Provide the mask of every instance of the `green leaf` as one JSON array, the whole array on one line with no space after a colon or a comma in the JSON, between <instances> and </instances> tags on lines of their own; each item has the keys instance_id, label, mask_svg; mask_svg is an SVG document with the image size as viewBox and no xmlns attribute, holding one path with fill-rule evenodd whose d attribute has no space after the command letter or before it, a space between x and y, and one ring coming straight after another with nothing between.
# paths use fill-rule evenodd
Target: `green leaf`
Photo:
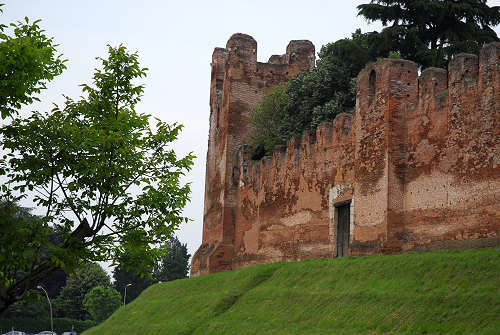
<instances>
[{"instance_id":1,"label":"green leaf","mask_svg":"<svg viewBox=\"0 0 500 335\"><path fill-rule=\"evenodd\" d=\"M192 168L194 158L192 154L178 158L173 150L166 150L177 138L182 125L161 123L157 130L150 129L151 115L137 113L134 108L140 101L145 87L136 84L137 79L146 76L146 69L139 67L138 53L131 53L122 45L108 48L108 58L100 59L100 67L95 70L91 83L80 85L86 95L77 100L66 97L66 103L43 112L36 111L24 118L16 117L8 124L0 127L3 149L7 152L4 163L8 182L1 188L3 195L13 199L30 198L44 215L35 219L20 219L7 205L4 215L9 217L9 225L0 226L0 247L8 247L12 254L7 256L9 268L22 270L39 281L38 269L60 267L70 270L82 262L95 261L111 261L127 257L141 260L150 268L159 261L161 244L166 242L181 222L189 222L180 212L189 199L190 185L180 183L179 178ZM0 280L0 300L5 287L17 283L14 270ZM31 26L19 25L18 28L41 32ZM10 189L21 194L17 198L8 193ZM43 85L36 85L30 92L38 91ZM26 96L19 101L24 102L34 97ZM29 54L25 54L25 61L30 61ZM34 191L27 194L26 189Z\"/></svg>"}]
</instances>

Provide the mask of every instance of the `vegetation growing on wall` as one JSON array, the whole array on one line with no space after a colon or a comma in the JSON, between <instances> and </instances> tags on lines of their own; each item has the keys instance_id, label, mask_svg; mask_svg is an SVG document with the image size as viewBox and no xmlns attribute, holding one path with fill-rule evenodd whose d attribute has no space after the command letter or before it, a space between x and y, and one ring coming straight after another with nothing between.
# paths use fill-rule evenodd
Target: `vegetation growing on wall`
<instances>
[{"instance_id":1,"label":"vegetation growing on wall","mask_svg":"<svg viewBox=\"0 0 500 335\"><path fill-rule=\"evenodd\" d=\"M333 119L338 113L351 113L355 106L356 76L369 60L373 60L380 56L387 57L390 50L381 48L377 42L380 37L378 33L362 33L358 29L350 38L327 44L321 48L317 65L312 71L302 73L291 79L286 84L272 88L263 98L262 103L255 108L251 115L251 120L254 130L252 141L254 159L258 159L274 150L274 146L285 144L287 140L294 136L300 136L304 130L312 131L322 122Z\"/></svg>"},{"instance_id":2,"label":"vegetation growing on wall","mask_svg":"<svg viewBox=\"0 0 500 335\"><path fill-rule=\"evenodd\" d=\"M300 136L304 130L313 131L319 123L333 120L338 113L351 113L355 105L355 79L360 70L369 62L382 57L400 57L416 62L422 69L431 66L446 67L452 55L462 52L477 53L484 44L499 40L495 32L491 27L500 23L500 6L489 7L484 0L455 1L451 0L373 0L368 4L358 5L358 13L370 22L381 21L385 28L380 32L361 33L359 29L350 38L342 39L326 45L321 48L317 65L312 71L299 74L280 87L270 90L252 113L251 120L254 130L251 142L253 149L253 159L259 159L263 156L271 154L276 145L282 145L293 136Z\"/></svg>"}]
</instances>

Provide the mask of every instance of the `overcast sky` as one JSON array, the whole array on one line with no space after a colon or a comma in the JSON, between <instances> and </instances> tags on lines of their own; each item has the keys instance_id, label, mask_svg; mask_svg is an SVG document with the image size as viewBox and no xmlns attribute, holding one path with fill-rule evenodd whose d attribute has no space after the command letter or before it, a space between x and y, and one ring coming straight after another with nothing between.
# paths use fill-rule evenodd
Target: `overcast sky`
<instances>
[{"instance_id":1,"label":"overcast sky","mask_svg":"<svg viewBox=\"0 0 500 335\"><path fill-rule=\"evenodd\" d=\"M81 95L79 84L90 83L94 69L98 64L94 57L100 56L105 58L108 44L115 46L122 43L130 50L138 51L141 65L149 68L148 77L142 81L146 87L142 102L137 107L138 112L148 113L167 122L179 122L185 126L181 137L174 146L179 153L193 152L197 156L194 167L187 179L192 183L191 203L185 208L185 215L194 220L190 223L183 224L177 234L181 241L188 244L189 251L192 255L201 243L202 229L205 165L208 135L210 69L211 55L214 47L224 47L230 36L238 32L252 35L258 44L258 61L266 62L271 54L283 54L289 41L293 39L307 39L313 42L318 53L322 45L347 37L358 27L365 31L381 30L379 24L368 24L360 17L356 16L356 6L370 1L332 0L328 1L310 0L306 1L256 0L183 1L75 0L0 0L0 3L6 3L0 16L0 23L8 23L28 17L32 20L41 19L40 25L59 45L58 49L68 61L64 73L48 85L48 89L41 94L41 102L28 109L46 110L52 107L52 103L62 104L64 94L75 99ZM489 0L489 6L500 5L500 0ZM500 36L500 27L496 27L496 32Z\"/></svg>"}]
</instances>

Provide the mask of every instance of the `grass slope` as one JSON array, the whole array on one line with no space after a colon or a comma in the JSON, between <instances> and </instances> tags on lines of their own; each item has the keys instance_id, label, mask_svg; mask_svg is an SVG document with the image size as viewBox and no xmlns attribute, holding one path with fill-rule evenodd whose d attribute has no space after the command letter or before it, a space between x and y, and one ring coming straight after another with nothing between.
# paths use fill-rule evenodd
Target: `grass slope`
<instances>
[{"instance_id":1,"label":"grass slope","mask_svg":"<svg viewBox=\"0 0 500 335\"><path fill-rule=\"evenodd\" d=\"M143 292L135 301L120 309L99 326L89 329L83 335L130 334L330 334L485 334L500 335L500 249L483 249L480 250L436 252L313 260L298 262L269 264L155 285Z\"/></svg>"}]
</instances>

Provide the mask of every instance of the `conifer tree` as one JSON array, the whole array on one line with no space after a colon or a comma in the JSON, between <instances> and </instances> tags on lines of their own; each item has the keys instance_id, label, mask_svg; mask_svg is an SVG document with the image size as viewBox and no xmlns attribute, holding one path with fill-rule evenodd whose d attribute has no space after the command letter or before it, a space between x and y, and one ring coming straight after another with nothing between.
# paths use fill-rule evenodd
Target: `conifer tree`
<instances>
[{"instance_id":1,"label":"conifer tree","mask_svg":"<svg viewBox=\"0 0 500 335\"><path fill-rule=\"evenodd\" d=\"M373 0L368 4L358 5L358 14L364 17L369 21L381 21L385 27L382 32L384 38L380 41L386 44L387 49L399 52L403 58L415 61L424 67L432 66L445 67L451 56L460 52L477 53L484 44L499 40L492 27L500 23L500 6L489 7L485 0Z\"/></svg>"},{"instance_id":2,"label":"conifer tree","mask_svg":"<svg viewBox=\"0 0 500 335\"><path fill-rule=\"evenodd\" d=\"M190 255L187 250L187 244L182 244L176 236L172 236L167 243L168 247L166 254L162 257L158 268L155 269L153 273L153 279L157 282L164 282L178 279L187 278L189 270L189 263Z\"/></svg>"}]
</instances>

